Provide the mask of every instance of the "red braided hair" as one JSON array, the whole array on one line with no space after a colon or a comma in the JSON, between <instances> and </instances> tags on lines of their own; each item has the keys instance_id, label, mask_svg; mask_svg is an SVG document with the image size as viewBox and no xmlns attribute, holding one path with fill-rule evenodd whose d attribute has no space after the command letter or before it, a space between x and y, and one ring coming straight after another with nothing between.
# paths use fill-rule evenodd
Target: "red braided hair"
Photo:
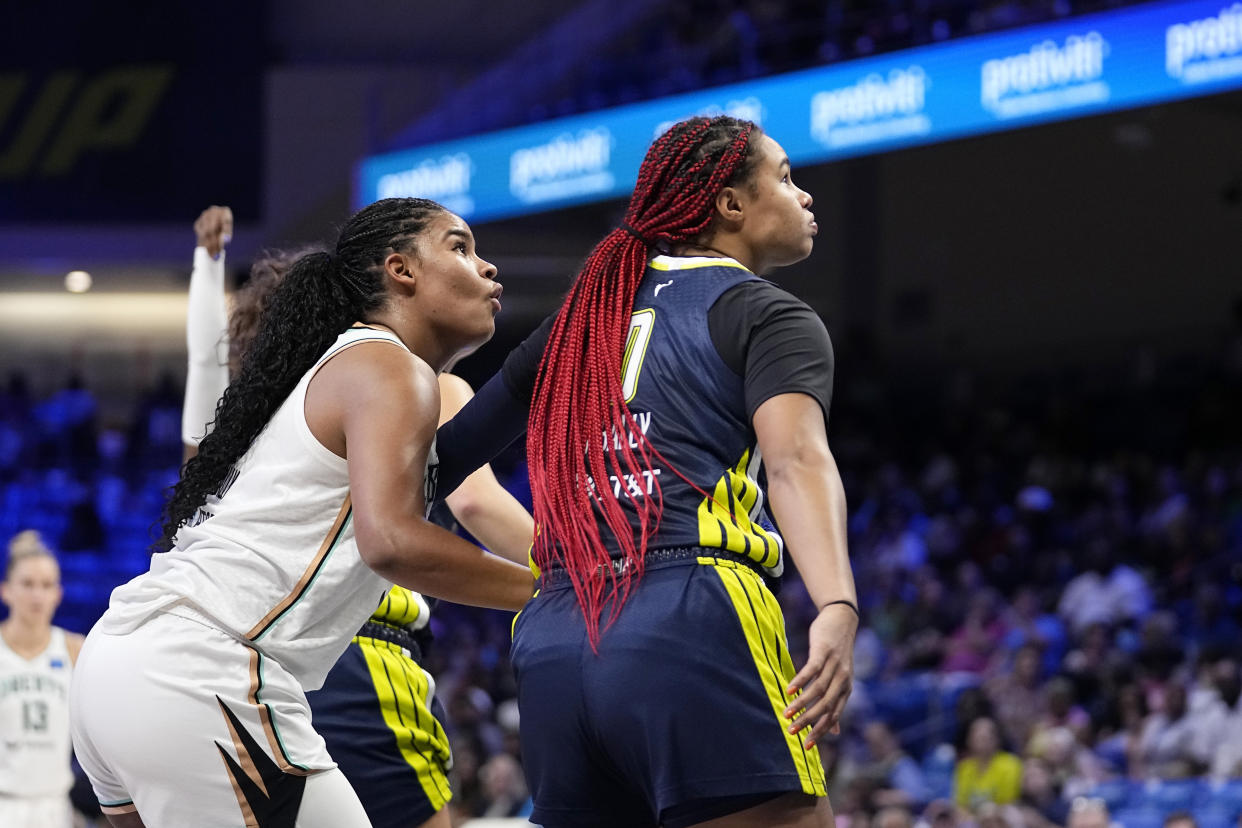
<instances>
[{"instance_id":1,"label":"red braided hair","mask_svg":"<svg viewBox=\"0 0 1242 828\"><path fill-rule=\"evenodd\" d=\"M642 576L647 543L658 525L663 503L657 478L652 496L632 496L625 485L620 487L636 509L640 529L636 537L608 477L640 479L659 455L635 424L622 392L622 359L635 295L646 269L649 245L676 245L696 241L709 229L715 216L715 198L722 188L746 179L757 125L724 116L681 121L655 140L645 155L622 227L610 232L590 253L568 293L553 326L541 362L528 424L528 458L537 532L533 557L541 568L558 565L567 572L582 610L592 648L598 644L603 605L611 600L609 624L617 617L634 581ZM623 555L615 568L599 529L597 515L601 516ZM604 442L616 433L620 448L607 453ZM637 448L631 448L629 434L636 436Z\"/></svg>"}]
</instances>

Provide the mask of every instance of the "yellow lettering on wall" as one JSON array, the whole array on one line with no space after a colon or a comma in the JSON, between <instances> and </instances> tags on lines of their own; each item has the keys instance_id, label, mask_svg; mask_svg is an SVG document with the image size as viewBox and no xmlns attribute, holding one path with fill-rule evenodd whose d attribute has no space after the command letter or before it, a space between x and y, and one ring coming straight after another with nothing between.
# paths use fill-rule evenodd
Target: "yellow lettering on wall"
<instances>
[{"instance_id":1,"label":"yellow lettering on wall","mask_svg":"<svg viewBox=\"0 0 1242 828\"><path fill-rule=\"evenodd\" d=\"M21 178L28 172L36 156L44 145L62 110L79 82L79 76L76 72L65 70L53 74L45 83L9 146L0 153L0 180ZM0 85L0 113L7 115L7 111L16 101L25 85L25 77L21 75L4 75ZM0 122L0 128L9 121L6 116ZM2 107L7 101L8 107Z\"/></svg>"},{"instance_id":2,"label":"yellow lettering on wall","mask_svg":"<svg viewBox=\"0 0 1242 828\"><path fill-rule=\"evenodd\" d=\"M115 69L92 81L82 91L41 166L41 173L50 176L59 176L70 172L82 154L88 150L121 149L131 146L140 138L153 112L173 78L174 68L170 65Z\"/></svg>"}]
</instances>

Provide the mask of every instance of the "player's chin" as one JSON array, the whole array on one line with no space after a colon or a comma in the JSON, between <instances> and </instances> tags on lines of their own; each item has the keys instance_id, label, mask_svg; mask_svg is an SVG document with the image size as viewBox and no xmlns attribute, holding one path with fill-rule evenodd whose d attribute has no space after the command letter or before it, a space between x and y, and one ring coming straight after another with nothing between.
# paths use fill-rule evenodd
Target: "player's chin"
<instances>
[{"instance_id":1,"label":"player's chin","mask_svg":"<svg viewBox=\"0 0 1242 828\"><path fill-rule=\"evenodd\" d=\"M473 339L472 344L476 347L485 343L494 336L496 328L494 315L489 313L485 320L480 321L479 325L473 333Z\"/></svg>"},{"instance_id":2,"label":"player's chin","mask_svg":"<svg viewBox=\"0 0 1242 828\"><path fill-rule=\"evenodd\" d=\"M786 266L798 263L809 257L813 251L814 241L813 237L808 235L788 244L779 260L779 266Z\"/></svg>"}]
</instances>

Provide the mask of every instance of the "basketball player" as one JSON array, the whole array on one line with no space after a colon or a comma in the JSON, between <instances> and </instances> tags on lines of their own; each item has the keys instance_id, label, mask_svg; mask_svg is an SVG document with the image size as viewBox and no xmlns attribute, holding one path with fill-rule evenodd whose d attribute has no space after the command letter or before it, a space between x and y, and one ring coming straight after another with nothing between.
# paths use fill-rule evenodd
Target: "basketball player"
<instances>
[{"instance_id":1,"label":"basketball player","mask_svg":"<svg viewBox=\"0 0 1242 828\"><path fill-rule=\"evenodd\" d=\"M4 580L0 584L0 598L8 608L8 616L0 625L0 825L10 828L69 828L73 819L68 793L73 784L68 707L68 694L73 664L81 648L84 637L52 625L51 621L62 597L59 568L53 554L36 531L24 531L10 540Z\"/></svg>"},{"instance_id":2,"label":"basketball player","mask_svg":"<svg viewBox=\"0 0 1242 828\"><path fill-rule=\"evenodd\" d=\"M321 689L307 693L315 724L331 755L354 788L374 828L448 827L452 754L445 731L446 714L435 692L435 679L420 665L429 639L430 601L405 587L393 586L328 674ZM245 285L236 292L225 331L223 255L231 236L232 214L228 207L210 206L194 222L197 239L188 303L187 340L189 359L182 425L187 457L195 455L199 439L214 416L214 403L227 387L227 371L212 397L212 384L221 381L215 365L238 363L253 341L257 325L270 296L296 258L288 254L271 254L255 262ZM452 513L488 550L525 565L534 530L530 514L499 483L488 465L466 479L445 501ZM437 378L441 401L440 422L457 412L473 394L468 382L442 371ZM445 526L442 508L431 519Z\"/></svg>"},{"instance_id":3,"label":"basketball player","mask_svg":"<svg viewBox=\"0 0 1242 828\"><path fill-rule=\"evenodd\" d=\"M369 826L361 803L312 727L304 690L316 688L394 581L422 593L469 604L513 609L522 606L533 587L528 569L491 555L425 520L425 504L434 491L434 433L440 404L434 375L459 354L490 338L500 293L494 267L479 257L466 222L439 205L422 199L385 199L359 211L346 224L333 251L299 258L270 298L255 339L218 407L213 427L187 465L166 509L163 541L172 548L154 557L150 571L114 591L109 609L86 640L71 693L71 719L77 752L113 826L162 825Z\"/></svg>"},{"instance_id":4,"label":"basketball player","mask_svg":"<svg viewBox=\"0 0 1242 828\"><path fill-rule=\"evenodd\" d=\"M532 821L547 827L828 826L834 824L815 743L836 726L852 682L852 649L859 618L847 552L843 487L825 435L832 380L832 349L826 329L809 307L758 275L808 257L816 231L810 196L793 183L788 159L779 144L750 123L720 116L679 122L655 141L645 156L623 225L604 238L586 261L559 312L510 356L502 372L440 433L441 444L455 452L472 446L460 433L489 435L493 449L513 433L495 429L529 401L528 454L537 530L534 558L542 573L540 590L516 620L512 656L518 680L523 760L535 802ZM781 575L787 548L820 612L809 629L809 660L797 674L789 656L781 611L766 582Z\"/></svg>"}]
</instances>

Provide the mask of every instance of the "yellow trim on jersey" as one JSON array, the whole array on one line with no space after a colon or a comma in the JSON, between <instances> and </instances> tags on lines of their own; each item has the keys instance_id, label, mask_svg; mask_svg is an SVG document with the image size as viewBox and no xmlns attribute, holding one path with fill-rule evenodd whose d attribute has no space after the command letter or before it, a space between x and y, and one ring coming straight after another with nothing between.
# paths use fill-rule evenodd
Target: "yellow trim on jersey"
<instances>
[{"instance_id":1,"label":"yellow trim on jersey","mask_svg":"<svg viewBox=\"0 0 1242 828\"><path fill-rule=\"evenodd\" d=\"M515 635L516 624L522 613L525 609L525 607L517 612L511 622L510 633L511 641ZM540 595L540 589L536 589L532 595L530 601L528 601L527 606ZM532 567L534 566L532 561Z\"/></svg>"},{"instance_id":2,"label":"yellow trim on jersey","mask_svg":"<svg viewBox=\"0 0 1242 828\"><path fill-rule=\"evenodd\" d=\"M534 545L533 542L528 549L528 566L534 578L537 580L541 577L541 570L533 557Z\"/></svg>"},{"instance_id":3,"label":"yellow trim on jersey","mask_svg":"<svg viewBox=\"0 0 1242 828\"><path fill-rule=\"evenodd\" d=\"M352 639L359 647L365 658L384 720L393 734L397 746L405 760L415 772L421 788L437 812L448 803L452 795L446 772L451 765L451 750L443 726L429 710L430 676L405 654L400 646L388 641L357 636Z\"/></svg>"},{"instance_id":4,"label":"yellow trim on jersey","mask_svg":"<svg viewBox=\"0 0 1242 828\"><path fill-rule=\"evenodd\" d=\"M747 472L752 450L747 449L734 467L727 470L715 485L712 495L701 502L698 510L699 544L705 547L725 549L752 559L761 566L770 569L776 568L781 562L781 542L777 536L752 521L751 514L756 507L761 493L757 482L749 477Z\"/></svg>"},{"instance_id":5,"label":"yellow trim on jersey","mask_svg":"<svg viewBox=\"0 0 1242 828\"><path fill-rule=\"evenodd\" d=\"M778 727L784 735L795 768L801 781L803 793L818 796L827 796L824 770L816 747L804 748L801 735L789 733L784 711L788 703L784 691L796 673L788 649L783 615L777 601L756 573L744 564L711 557L698 557L697 563L714 567L732 601L762 684L771 703Z\"/></svg>"},{"instance_id":6,"label":"yellow trim on jersey","mask_svg":"<svg viewBox=\"0 0 1242 828\"><path fill-rule=\"evenodd\" d=\"M745 266L733 259L725 257L699 258L685 258L675 262L668 260L680 257L673 257L659 256L648 262L648 266L659 271L672 271L694 269L708 267L730 267L749 271Z\"/></svg>"}]
</instances>

